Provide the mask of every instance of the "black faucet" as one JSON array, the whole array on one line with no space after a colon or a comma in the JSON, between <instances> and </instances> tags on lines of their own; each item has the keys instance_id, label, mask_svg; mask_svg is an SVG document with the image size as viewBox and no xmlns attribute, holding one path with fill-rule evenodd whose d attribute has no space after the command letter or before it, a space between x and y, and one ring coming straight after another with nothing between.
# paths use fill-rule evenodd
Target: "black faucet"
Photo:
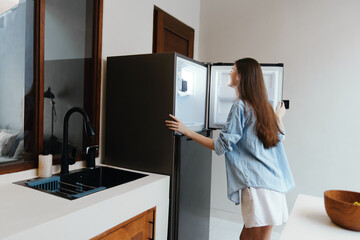
<instances>
[{"instance_id":1,"label":"black faucet","mask_svg":"<svg viewBox=\"0 0 360 240\"><path fill-rule=\"evenodd\" d=\"M98 145L93 145L95 146L90 146L86 148L86 167L89 168L94 168L95 166L95 155L96 151L100 148L99 147Z\"/></svg>"},{"instance_id":2,"label":"black faucet","mask_svg":"<svg viewBox=\"0 0 360 240\"><path fill-rule=\"evenodd\" d=\"M84 119L84 123L85 131L87 136L95 136L95 132L92 126L88 116L85 111L81 108L77 107L73 107L67 112L64 118L63 133L62 155L61 160L61 174L68 174L69 172L69 164L74 164L75 162L76 149L74 148L72 152L72 156L70 158L68 155L68 129L69 119L72 113L77 112L81 113Z\"/></svg>"}]
</instances>

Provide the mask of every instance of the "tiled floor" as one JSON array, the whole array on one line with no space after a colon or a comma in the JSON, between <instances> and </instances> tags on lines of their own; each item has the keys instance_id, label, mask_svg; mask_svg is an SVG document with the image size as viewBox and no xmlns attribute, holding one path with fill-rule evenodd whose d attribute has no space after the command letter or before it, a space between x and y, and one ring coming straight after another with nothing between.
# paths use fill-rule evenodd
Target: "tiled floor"
<instances>
[{"instance_id":1,"label":"tiled floor","mask_svg":"<svg viewBox=\"0 0 360 240\"><path fill-rule=\"evenodd\" d=\"M210 219L210 235L209 240L238 240L241 231L243 226L241 220L235 222L235 221L226 220L222 217L225 215L223 214L220 215L224 215L220 217L218 211L216 214L212 214L211 218ZM272 236L271 240L279 240L280 238L280 233L282 229L282 227L276 227L273 229ZM231 216L227 219L231 219L232 217Z\"/></svg>"}]
</instances>

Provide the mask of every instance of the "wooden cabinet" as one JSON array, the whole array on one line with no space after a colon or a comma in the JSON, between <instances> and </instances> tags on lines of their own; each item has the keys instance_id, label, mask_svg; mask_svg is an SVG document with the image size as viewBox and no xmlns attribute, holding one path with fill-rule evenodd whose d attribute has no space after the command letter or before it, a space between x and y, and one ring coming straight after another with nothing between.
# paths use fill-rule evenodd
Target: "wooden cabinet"
<instances>
[{"instance_id":1,"label":"wooden cabinet","mask_svg":"<svg viewBox=\"0 0 360 240\"><path fill-rule=\"evenodd\" d=\"M147 240L151 239L154 240L155 218L156 208L152 208L114 227L100 234L92 239L93 240L134 240Z\"/></svg>"},{"instance_id":2,"label":"wooden cabinet","mask_svg":"<svg viewBox=\"0 0 360 240\"><path fill-rule=\"evenodd\" d=\"M177 52L186 56L193 58L194 46L194 29L188 26L174 17L159 8L155 6L154 11L153 36L153 53L172 52Z\"/></svg>"}]
</instances>

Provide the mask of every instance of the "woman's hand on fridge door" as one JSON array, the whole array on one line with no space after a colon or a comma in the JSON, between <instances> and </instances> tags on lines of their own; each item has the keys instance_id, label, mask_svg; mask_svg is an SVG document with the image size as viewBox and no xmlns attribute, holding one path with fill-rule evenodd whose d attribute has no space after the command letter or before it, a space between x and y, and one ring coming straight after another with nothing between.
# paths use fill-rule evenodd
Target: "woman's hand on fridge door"
<instances>
[{"instance_id":1,"label":"woman's hand on fridge door","mask_svg":"<svg viewBox=\"0 0 360 240\"><path fill-rule=\"evenodd\" d=\"M166 126L171 130L177 131L178 132L192 139L206 147L210 149L214 150L214 140L211 138L206 137L193 131L192 131L185 126L185 124L184 124L175 117L173 115L169 114L169 116L174 120L165 120Z\"/></svg>"},{"instance_id":2,"label":"woman's hand on fridge door","mask_svg":"<svg viewBox=\"0 0 360 240\"><path fill-rule=\"evenodd\" d=\"M186 127L184 123L183 123L178 119L174 116L170 114L168 115L174 120L165 120L166 126L171 130L177 131L178 132L184 135L188 136L190 130Z\"/></svg>"},{"instance_id":3,"label":"woman's hand on fridge door","mask_svg":"<svg viewBox=\"0 0 360 240\"><path fill-rule=\"evenodd\" d=\"M276 114L280 121L281 119L282 121L282 119L284 116L286 111L285 109L285 105L283 101L282 101L278 103L276 110Z\"/></svg>"},{"instance_id":4,"label":"woman's hand on fridge door","mask_svg":"<svg viewBox=\"0 0 360 240\"><path fill-rule=\"evenodd\" d=\"M286 110L285 111L285 106L284 101L283 103L282 101L278 103L276 110L276 114L280 128L283 130L285 130L285 128L283 124L282 119L284 117Z\"/></svg>"}]
</instances>

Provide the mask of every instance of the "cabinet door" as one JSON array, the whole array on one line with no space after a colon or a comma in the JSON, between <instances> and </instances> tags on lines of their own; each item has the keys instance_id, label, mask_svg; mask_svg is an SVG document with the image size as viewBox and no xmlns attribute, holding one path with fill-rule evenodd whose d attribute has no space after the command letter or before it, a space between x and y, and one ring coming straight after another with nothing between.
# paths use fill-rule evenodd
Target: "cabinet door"
<instances>
[{"instance_id":1,"label":"cabinet door","mask_svg":"<svg viewBox=\"0 0 360 240\"><path fill-rule=\"evenodd\" d=\"M153 39L153 53L172 52L177 52L189 57L193 59L194 41L194 29L190 27L185 24L159 8L155 6L154 10Z\"/></svg>"},{"instance_id":2,"label":"cabinet door","mask_svg":"<svg viewBox=\"0 0 360 240\"><path fill-rule=\"evenodd\" d=\"M116 226L91 239L94 240L143 240L154 239L155 217L155 208L154 208L142 213L127 221Z\"/></svg>"}]
</instances>

